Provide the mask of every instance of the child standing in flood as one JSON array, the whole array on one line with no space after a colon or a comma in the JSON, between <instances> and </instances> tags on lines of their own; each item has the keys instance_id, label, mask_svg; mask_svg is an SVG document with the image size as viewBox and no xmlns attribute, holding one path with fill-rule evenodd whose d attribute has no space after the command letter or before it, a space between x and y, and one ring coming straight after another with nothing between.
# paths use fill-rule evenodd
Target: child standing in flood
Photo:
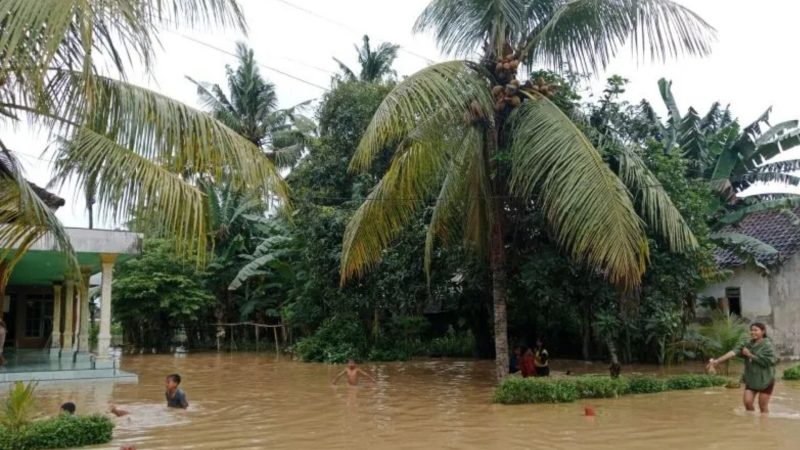
<instances>
[{"instance_id":1,"label":"child standing in flood","mask_svg":"<svg viewBox=\"0 0 800 450\"><path fill-rule=\"evenodd\" d=\"M348 384L351 386L357 386L359 379L359 375L362 375L369 379L374 385L377 382L371 376L362 370L357 367L355 361L349 358L347 367L341 372L331 381L335 385L342 376L347 375Z\"/></svg>"}]
</instances>

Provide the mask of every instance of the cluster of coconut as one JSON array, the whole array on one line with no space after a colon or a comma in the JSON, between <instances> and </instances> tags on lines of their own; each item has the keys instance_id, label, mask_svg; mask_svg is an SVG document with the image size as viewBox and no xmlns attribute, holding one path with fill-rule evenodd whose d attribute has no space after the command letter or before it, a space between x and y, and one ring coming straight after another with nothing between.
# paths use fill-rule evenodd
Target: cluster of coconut
<instances>
[{"instance_id":1,"label":"cluster of coconut","mask_svg":"<svg viewBox=\"0 0 800 450\"><path fill-rule=\"evenodd\" d=\"M520 61L513 52L508 54L497 62L495 68L495 75L499 81L504 82L510 81L516 78L516 71L520 64Z\"/></svg>"},{"instance_id":2,"label":"cluster of coconut","mask_svg":"<svg viewBox=\"0 0 800 450\"><path fill-rule=\"evenodd\" d=\"M495 110L500 113L507 107L515 108L521 105L522 102L523 90L531 94L536 93L549 97L554 97L556 86L548 83L543 77L539 77L535 80L527 80L523 85L516 78L517 69L520 65L520 61L514 53L509 53L498 61L495 66L495 74L496 78L500 84L493 87L492 92L495 102Z\"/></svg>"}]
</instances>

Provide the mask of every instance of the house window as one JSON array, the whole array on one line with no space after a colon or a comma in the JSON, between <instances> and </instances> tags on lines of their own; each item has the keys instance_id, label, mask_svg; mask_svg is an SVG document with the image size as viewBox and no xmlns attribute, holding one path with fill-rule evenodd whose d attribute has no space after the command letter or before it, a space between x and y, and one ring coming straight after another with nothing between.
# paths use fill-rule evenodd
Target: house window
<instances>
[{"instance_id":1,"label":"house window","mask_svg":"<svg viewBox=\"0 0 800 450\"><path fill-rule=\"evenodd\" d=\"M26 296L24 337L28 338L42 338L46 336L51 332L52 322L53 300L51 296Z\"/></svg>"},{"instance_id":2,"label":"house window","mask_svg":"<svg viewBox=\"0 0 800 450\"><path fill-rule=\"evenodd\" d=\"M736 288L726 288L726 297L728 300L730 313L741 317L741 299L740 288Z\"/></svg>"}]
</instances>

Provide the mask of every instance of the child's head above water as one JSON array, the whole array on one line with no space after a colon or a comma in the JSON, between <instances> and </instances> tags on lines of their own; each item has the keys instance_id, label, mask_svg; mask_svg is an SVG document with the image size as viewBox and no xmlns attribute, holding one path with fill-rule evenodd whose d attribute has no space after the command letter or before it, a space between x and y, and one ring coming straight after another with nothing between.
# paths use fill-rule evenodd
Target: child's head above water
<instances>
[{"instance_id":1,"label":"child's head above water","mask_svg":"<svg viewBox=\"0 0 800 450\"><path fill-rule=\"evenodd\" d=\"M72 402L67 402L61 405L61 409L62 413L67 413L71 415L75 413L76 409L76 405Z\"/></svg>"},{"instance_id":2,"label":"child's head above water","mask_svg":"<svg viewBox=\"0 0 800 450\"><path fill-rule=\"evenodd\" d=\"M349 359L347 363L348 368L353 369L356 367L356 363L354 359Z\"/></svg>"},{"instance_id":3,"label":"child's head above water","mask_svg":"<svg viewBox=\"0 0 800 450\"><path fill-rule=\"evenodd\" d=\"M179 374L175 373L171 374L166 377L166 388L169 390L175 389L180 385L181 381L181 377Z\"/></svg>"}]
</instances>

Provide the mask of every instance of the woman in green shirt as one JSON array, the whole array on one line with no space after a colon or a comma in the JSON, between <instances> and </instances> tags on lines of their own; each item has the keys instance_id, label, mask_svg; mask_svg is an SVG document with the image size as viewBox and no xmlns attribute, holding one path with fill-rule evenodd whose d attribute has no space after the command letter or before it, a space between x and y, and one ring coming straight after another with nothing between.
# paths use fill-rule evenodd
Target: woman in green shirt
<instances>
[{"instance_id":1,"label":"woman in green shirt","mask_svg":"<svg viewBox=\"0 0 800 450\"><path fill-rule=\"evenodd\" d=\"M757 393L759 407L762 414L768 413L769 401L773 391L775 382L775 367L778 361L771 341L767 338L766 327L763 323L756 323L751 324L750 331L751 341L734 351L729 352L717 359L712 358L709 362L709 367L713 367L734 357L744 358L745 370L741 380L745 385L743 400L745 408L749 411L754 411L754 401Z\"/></svg>"}]
</instances>

